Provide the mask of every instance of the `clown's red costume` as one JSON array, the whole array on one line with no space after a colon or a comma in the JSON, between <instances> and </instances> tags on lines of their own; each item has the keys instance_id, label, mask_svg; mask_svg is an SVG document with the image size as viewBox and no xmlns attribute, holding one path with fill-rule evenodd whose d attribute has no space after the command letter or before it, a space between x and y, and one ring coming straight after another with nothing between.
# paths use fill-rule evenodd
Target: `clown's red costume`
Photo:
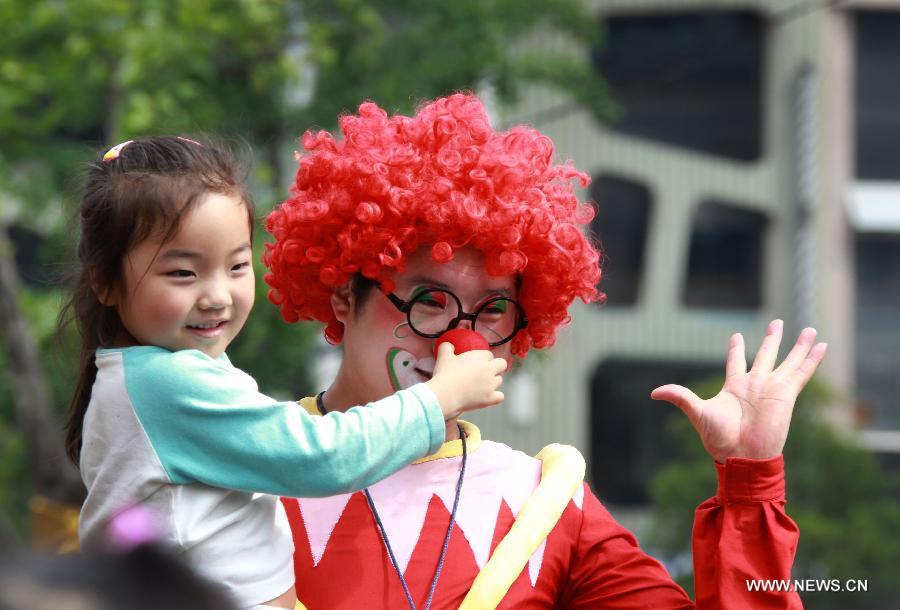
<instances>
[{"instance_id":1,"label":"clown's red costume","mask_svg":"<svg viewBox=\"0 0 900 610\"><path fill-rule=\"evenodd\" d=\"M546 524L552 529L530 554L503 558L492 555L541 481L541 461L501 444L481 440L478 428L466 422L468 462L454 529L431 608L641 608L668 609L696 607L683 590L674 583L663 567L639 548L632 534L616 523L586 485L578 482L557 520L544 509L529 526L529 533ZM694 533L694 552L697 587L697 609L802 608L797 594L749 592L744 579L788 579L798 537L796 525L784 512L784 471L781 457L766 461L732 459L727 465L718 465L719 491L697 509ZM369 507L362 492L319 499L283 499L294 536L298 596L307 609L402 608L408 604ZM416 606L422 608L434 575L448 523L461 461L461 441L446 443L441 451L410 466L369 489ZM525 564L510 585L493 579L472 585L481 570L505 571L517 561ZM545 471L544 480L554 476L571 479L570 473ZM304 406L315 414L314 399L304 399Z\"/></svg>"},{"instance_id":2,"label":"clown's red costume","mask_svg":"<svg viewBox=\"0 0 900 610\"><path fill-rule=\"evenodd\" d=\"M436 365L431 353L441 332L462 326L482 335L496 357L526 357L531 348L551 348L575 298L598 301L599 251L582 229L593 218L593 207L578 201L572 182L587 186L590 178L569 163L555 164L551 139L526 126L495 132L479 99L459 93L424 105L414 117L391 116L369 101L340 119L341 139L326 132L307 132L291 197L268 216L267 228L276 240L266 246L269 294L287 322L319 320L329 343L345 345L336 380L319 397L302 401L308 412L344 410L430 378ZM695 608L658 562L641 552L633 535L615 522L583 482L584 460L573 449L551 445L534 458L481 438L477 427L449 422L446 442L439 452L358 493L321 499L284 499L294 538L298 598L311 610L371 608ZM675 403L686 412L718 465L719 492L697 509L693 538L698 609L801 608L797 594L748 591L748 579L788 579L798 539L797 528L784 512L785 495L782 450L794 401L825 353L822 343L813 348L814 330L806 329L780 367L774 368L781 339L781 324L772 323L750 371L746 367L743 340L738 333L730 338L723 391L705 402L679 386L656 388L652 397Z\"/></svg>"}]
</instances>

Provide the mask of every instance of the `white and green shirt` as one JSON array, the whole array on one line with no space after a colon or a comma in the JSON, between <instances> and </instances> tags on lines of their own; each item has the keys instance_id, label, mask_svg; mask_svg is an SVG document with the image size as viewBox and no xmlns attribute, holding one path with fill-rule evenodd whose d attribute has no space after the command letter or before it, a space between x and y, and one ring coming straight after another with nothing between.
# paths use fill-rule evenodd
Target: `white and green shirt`
<instances>
[{"instance_id":1,"label":"white and green shirt","mask_svg":"<svg viewBox=\"0 0 900 610\"><path fill-rule=\"evenodd\" d=\"M253 378L233 366L224 354L216 360L196 350L172 352L159 347L143 346L97 350L96 361L98 371L84 422L80 469L89 493L80 514L79 537L84 547L100 542L105 523L124 507L140 503L165 519L167 540L202 574L225 589L242 608L278 597L293 584L292 541L283 509L275 496L322 497L356 491L376 482L417 459L438 450L445 438L445 423L436 396L422 383L369 405L313 418L295 402L278 402L260 393Z\"/></svg>"}]
</instances>

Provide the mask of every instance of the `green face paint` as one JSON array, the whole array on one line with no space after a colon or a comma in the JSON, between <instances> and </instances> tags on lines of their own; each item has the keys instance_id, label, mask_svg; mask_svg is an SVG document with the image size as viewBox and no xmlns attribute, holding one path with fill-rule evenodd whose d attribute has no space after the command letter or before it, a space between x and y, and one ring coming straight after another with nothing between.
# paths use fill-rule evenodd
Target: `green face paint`
<instances>
[{"instance_id":1,"label":"green face paint","mask_svg":"<svg viewBox=\"0 0 900 610\"><path fill-rule=\"evenodd\" d=\"M483 313L490 314L503 314L507 312L510 305L509 301L503 300L499 300L490 303L483 311Z\"/></svg>"},{"instance_id":2,"label":"green face paint","mask_svg":"<svg viewBox=\"0 0 900 610\"><path fill-rule=\"evenodd\" d=\"M388 350L386 361L388 375L393 389L395 391L408 388L420 381L419 377L414 368L417 360L411 353L396 347Z\"/></svg>"}]
</instances>

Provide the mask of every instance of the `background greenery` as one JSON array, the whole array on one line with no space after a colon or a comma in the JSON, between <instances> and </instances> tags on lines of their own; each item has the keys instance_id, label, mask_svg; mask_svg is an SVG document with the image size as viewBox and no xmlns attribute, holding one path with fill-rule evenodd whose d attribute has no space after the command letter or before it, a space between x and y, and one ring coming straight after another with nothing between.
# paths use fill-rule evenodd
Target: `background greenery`
<instances>
[{"instance_id":1,"label":"background greenery","mask_svg":"<svg viewBox=\"0 0 900 610\"><path fill-rule=\"evenodd\" d=\"M2 321L26 329L22 337L10 332L0 340L0 523L0 536L29 537L28 498L34 493L71 505L81 501L76 472L40 444L56 445L75 370L71 345L60 344L54 334L55 319L64 296L61 284L72 262L78 194L84 165L99 150L143 134L212 132L252 159L251 185L262 216L286 194L293 167L291 152L296 138L309 127L332 128L340 112L353 111L364 99L373 99L390 111L410 111L420 101L463 89L488 88L502 101L513 101L523 83L539 82L563 89L599 117L610 110L604 86L589 64L588 48L597 42L600 29L576 0L446 0L425 3L408 0L196 0L188 3L171 0L0 0L0 206L0 260L16 277L0 276L11 297L0 311ZM310 325L285 325L267 301L260 279L256 310L229 354L237 365L251 372L265 392L279 396L300 396L312 391L309 364L318 329ZM520 41L538 30L564 35L574 53L535 53ZM48 390L43 400L24 387L26 377ZM267 236L259 229L255 243L260 251Z\"/></svg>"},{"instance_id":2,"label":"background greenery","mask_svg":"<svg viewBox=\"0 0 900 610\"><path fill-rule=\"evenodd\" d=\"M39 435L57 439L74 374L73 350L55 338L55 318L64 297L61 283L71 264L75 235L73 220L85 162L109 145L144 134L210 132L221 136L252 161L251 185L262 215L284 196L292 173L294 139L311 126L331 128L340 112L354 110L363 99L373 99L391 111L409 112L419 101L461 89L488 88L503 102L512 102L524 84L540 83L562 89L601 119L613 110L604 85L589 64L588 48L600 42L601 29L576 0L264 0L141 0L0 0L0 264L15 261L16 281L12 314L23 320L37 353L35 372L49 388L45 405L26 395L10 369L21 349L4 334L0 339L0 539L31 537L28 498L38 493L63 502L78 503L77 493L37 476L40 458L28 448L36 443L23 414L46 413ZM870 455L848 444L820 422L816 406L826 401L821 388L803 394L787 448L789 510L803 531L795 572L796 577L867 578L878 591L846 598L833 593L806 598L808 608L886 608L881 600L897 596L896 566L900 564L898 483L884 475ZM268 303L260 280L257 308L229 355L258 380L262 391L279 396L302 396L312 391L309 366L318 329L311 325L285 325ZM688 552L692 509L714 489L714 472L685 419L673 433L689 451L685 461L668 467L655 481L654 547L672 558ZM537 53L522 41L539 31L559 34L571 52ZM255 243L260 250L267 236L258 230Z\"/></svg>"}]
</instances>

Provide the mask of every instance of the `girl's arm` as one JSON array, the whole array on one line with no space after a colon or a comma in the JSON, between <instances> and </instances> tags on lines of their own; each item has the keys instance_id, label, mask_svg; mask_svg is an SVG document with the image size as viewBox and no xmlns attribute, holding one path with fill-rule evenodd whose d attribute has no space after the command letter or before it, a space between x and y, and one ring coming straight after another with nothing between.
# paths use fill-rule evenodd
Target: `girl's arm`
<instances>
[{"instance_id":1,"label":"girl's arm","mask_svg":"<svg viewBox=\"0 0 900 610\"><path fill-rule=\"evenodd\" d=\"M427 386L419 384L371 404L314 418L295 402L278 402L258 392L255 382L245 373L192 349L173 353L151 347L124 351L127 390L136 413L169 478L179 484L198 482L219 487L290 496L327 496L358 490L382 479L416 459L437 450L445 439L445 420L436 398Z\"/></svg>"}]
</instances>

